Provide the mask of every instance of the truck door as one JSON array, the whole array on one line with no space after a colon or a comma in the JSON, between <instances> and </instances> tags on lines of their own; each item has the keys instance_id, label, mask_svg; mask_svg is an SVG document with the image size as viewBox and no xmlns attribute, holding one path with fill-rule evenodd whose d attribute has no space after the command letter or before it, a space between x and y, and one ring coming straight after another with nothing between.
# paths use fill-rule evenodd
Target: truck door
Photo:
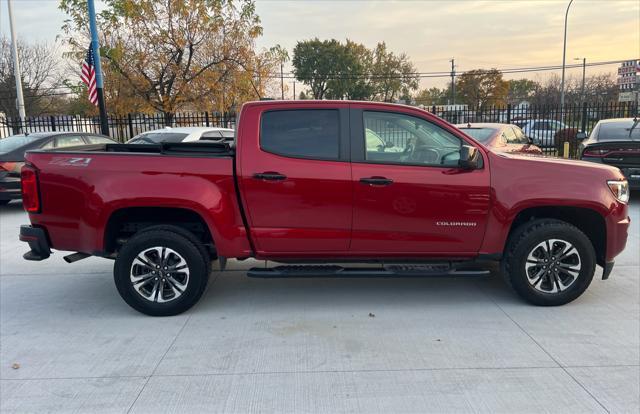
<instances>
[{"instance_id":1,"label":"truck door","mask_svg":"<svg viewBox=\"0 0 640 414\"><path fill-rule=\"evenodd\" d=\"M471 171L458 168L459 150L464 140L418 111L396 112L387 110L373 111L353 105L351 113L352 149L352 167L354 194L354 212L351 251L360 255L376 254L397 257L412 257L441 256L445 254L466 256L477 253L483 240L490 201L488 166ZM384 147L369 147L366 137L369 130L388 144Z\"/></svg>"},{"instance_id":2,"label":"truck door","mask_svg":"<svg viewBox=\"0 0 640 414\"><path fill-rule=\"evenodd\" d=\"M349 116L347 104L302 104L296 105L259 105L242 112L238 144L241 192L253 241L257 252L264 255L297 257L319 255L323 256L348 251L350 240L352 213L352 200L351 169L349 161Z\"/></svg>"}]
</instances>

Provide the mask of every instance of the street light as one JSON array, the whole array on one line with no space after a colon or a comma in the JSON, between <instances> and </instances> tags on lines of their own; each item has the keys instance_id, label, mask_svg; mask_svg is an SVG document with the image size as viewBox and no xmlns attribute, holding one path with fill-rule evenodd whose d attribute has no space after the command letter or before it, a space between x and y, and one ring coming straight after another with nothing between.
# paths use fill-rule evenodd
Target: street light
<instances>
[{"instance_id":1,"label":"street light","mask_svg":"<svg viewBox=\"0 0 640 414\"><path fill-rule=\"evenodd\" d=\"M573 0L570 0L567 6L564 23L564 32L563 55L562 71L561 88L561 113L562 121L564 118L564 105L565 95L564 91L565 77L566 55L567 31L567 25L568 15L569 9L573 2Z\"/></svg>"},{"instance_id":2,"label":"street light","mask_svg":"<svg viewBox=\"0 0 640 414\"><path fill-rule=\"evenodd\" d=\"M585 89L585 83L586 63L586 58L574 58L573 61L578 61L582 60L583 64L582 82L581 89L581 102L585 102L585 95L584 97Z\"/></svg>"}]
</instances>

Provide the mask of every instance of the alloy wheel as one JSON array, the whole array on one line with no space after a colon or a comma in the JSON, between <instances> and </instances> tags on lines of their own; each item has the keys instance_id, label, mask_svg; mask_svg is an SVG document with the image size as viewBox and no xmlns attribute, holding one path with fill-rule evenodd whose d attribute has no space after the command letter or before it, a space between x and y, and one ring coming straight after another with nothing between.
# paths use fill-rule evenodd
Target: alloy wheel
<instances>
[{"instance_id":1,"label":"alloy wheel","mask_svg":"<svg viewBox=\"0 0 640 414\"><path fill-rule=\"evenodd\" d=\"M576 281L579 276L581 268L581 260L580 255L576 247L571 243L565 240L559 239L549 239L539 243L530 251L525 264L525 270L528 283L535 289L541 292L551 294L562 292L569 288Z\"/></svg>"},{"instance_id":2,"label":"alloy wheel","mask_svg":"<svg viewBox=\"0 0 640 414\"><path fill-rule=\"evenodd\" d=\"M130 271L130 280L133 288L140 296L149 301L161 303L175 300L181 296L185 291L189 282L189 268L185 259L176 251L167 247L160 246L156 246L144 250L138 254L132 263Z\"/></svg>"}]
</instances>

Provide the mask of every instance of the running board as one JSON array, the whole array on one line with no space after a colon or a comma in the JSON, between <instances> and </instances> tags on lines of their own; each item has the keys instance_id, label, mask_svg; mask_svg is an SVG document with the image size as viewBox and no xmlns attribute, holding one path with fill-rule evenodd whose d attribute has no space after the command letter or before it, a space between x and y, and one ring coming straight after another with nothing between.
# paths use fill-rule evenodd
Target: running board
<instances>
[{"instance_id":1,"label":"running board","mask_svg":"<svg viewBox=\"0 0 640 414\"><path fill-rule=\"evenodd\" d=\"M260 278L302 278L325 277L352 278L397 277L473 277L486 276L490 274L490 270L477 270L457 269L448 264L426 264L422 265L387 265L379 268L353 267L345 267L334 265L294 265L278 266L270 268L251 268L247 273L247 277Z\"/></svg>"}]
</instances>

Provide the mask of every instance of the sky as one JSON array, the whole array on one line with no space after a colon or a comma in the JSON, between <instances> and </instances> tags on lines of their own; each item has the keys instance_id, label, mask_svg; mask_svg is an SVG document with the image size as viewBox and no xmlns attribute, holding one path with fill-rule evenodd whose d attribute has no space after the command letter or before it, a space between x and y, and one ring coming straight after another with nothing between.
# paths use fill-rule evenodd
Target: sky
<instances>
[{"instance_id":1,"label":"sky","mask_svg":"<svg viewBox=\"0 0 640 414\"><path fill-rule=\"evenodd\" d=\"M446 1L424 0L380 1L356 0L256 0L256 10L261 19L264 33L257 43L259 47L268 47L279 44L291 51L298 41L312 38L344 40L348 38L372 48L379 42L385 41L389 49L397 53L405 52L420 72L450 71L450 58L455 57L458 71L480 68L505 68L552 65L561 65L562 58L564 14L569 0L454 0ZM567 46L567 63L576 63L572 59L586 57L589 62L640 58L640 0L574 0L569 12ZM58 0L13 0L13 5L18 37L30 41L55 41L66 15L57 9ZM0 32L8 35L7 0L0 0ZM421 87L445 86L447 79L423 79ZM611 72L616 70L616 65L588 69L588 73ZM581 75L581 68L568 70L568 74ZM101 0L96 0L97 8L102 8ZM526 74L528 78L536 79L536 74Z\"/></svg>"}]
</instances>

